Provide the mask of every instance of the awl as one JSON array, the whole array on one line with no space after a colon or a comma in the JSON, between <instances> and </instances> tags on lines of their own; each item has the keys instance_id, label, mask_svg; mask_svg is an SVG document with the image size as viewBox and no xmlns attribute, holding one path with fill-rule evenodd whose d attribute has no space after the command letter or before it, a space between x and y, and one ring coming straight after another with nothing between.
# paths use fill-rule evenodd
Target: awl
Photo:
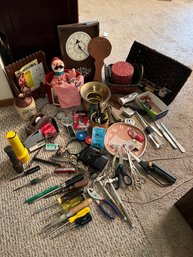
<instances>
[{"instance_id":1,"label":"awl","mask_svg":"<svg viewBox=\"0 0 193 257\"><path fill-rule=\"evenodd\" d=\"M10 181L15 180L15 179L30 175L31 174L39 170L40 170L40 166L39 165L34 167L33 167L16 176L11 178Z\"/></svg>"}]
</instances>

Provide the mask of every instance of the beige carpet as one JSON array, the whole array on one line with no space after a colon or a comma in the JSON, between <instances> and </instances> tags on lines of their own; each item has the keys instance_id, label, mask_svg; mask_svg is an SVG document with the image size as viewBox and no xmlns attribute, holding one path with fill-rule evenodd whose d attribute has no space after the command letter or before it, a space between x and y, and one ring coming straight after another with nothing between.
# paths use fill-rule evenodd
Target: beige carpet
<instances>
[{"instance_id":1,"label":"beige carpet","mask_svg":"<svg viewBox=\"0 0 193 257\"><path fill-rule=\"evenodd\" d=\"M53 176L45 182L34 187L23 189L17 193L12 192L14 188L25 183L31 178L48 172L52 173L53 167L41 165L41 171L29 177L9 182L10 177L14 176L14 172L3 149L7 144L5 137L6 132L10 129L17 131L21 139L25 138L24 128L25 124L19 118L13 106L0 108L1 132L0 136L1 148L0 158L1 162L0 177L0 256L5 257L48 257L90 257L94 256L99 257L108 256L119 257L183 257L193 257L193 234L191 229L174 206L175 202L193 186L193 144L191 138L193 129L192 118L193 109L192 102L193 92L192 88L193 74L186 83L170 107L169 113L162 120L187 151L183 154L178 150L173 150L166 141L162 149L156 150L149 144L142 159L166 159L157 161L177 176L177 181L172 187L161 188L148 179L146 183L140 192L120 191L122 199L127 200L125 203L131 218L136 226L132 231L128 225L117 219L111 222L104 218L93 203L92 207L93 221L83 228L71 231L54 239L43 239L38 233L43 225L42 219L52 211L51 209L38 215L31 217L33 210L49 203L54 199L40 201L31 205L24 205L22 201L45 188L61 182L69 176L64 178ZM79 7L80 21L99 20L101 35L105 32L109 32L109 38L113 47L111 56L104 61L108 64L120 60L125 60L133 41L136 40L161 52L193 68L193 33L193 2L189 0L161 1L153 0L139 1L126 1L122 0L116 1L87 1L79 0ZM46 112L46 99L41 99L37 101L38 110L43 107ZM62 134L57 138L57 142L66 142L64 129L61 127ZM53 108L48 110L50 115L54 113ZM44 151L40 155L45 156Z\"/></svg>"}]
</instances>

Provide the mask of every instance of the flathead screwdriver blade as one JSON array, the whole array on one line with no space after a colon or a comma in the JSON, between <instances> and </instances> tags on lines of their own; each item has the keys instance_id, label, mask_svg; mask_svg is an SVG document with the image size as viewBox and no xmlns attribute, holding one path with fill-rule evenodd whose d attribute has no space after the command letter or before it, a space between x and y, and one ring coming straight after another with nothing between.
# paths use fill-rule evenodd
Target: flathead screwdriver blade
<instances>
[{"instance_id":1,"label":"flathead screwdriver blade","mask_svg":"<svg viewBox=\"0 0 193 257\"><path fill-rule=\"evenodd\" d=\"M31 216L33 216L44 211L44 210L49 209L49 208L54 206L58 204L57 202L54 203L47 206L45 206L41 208L34 211Z\"/></svg>"}]
</instances>

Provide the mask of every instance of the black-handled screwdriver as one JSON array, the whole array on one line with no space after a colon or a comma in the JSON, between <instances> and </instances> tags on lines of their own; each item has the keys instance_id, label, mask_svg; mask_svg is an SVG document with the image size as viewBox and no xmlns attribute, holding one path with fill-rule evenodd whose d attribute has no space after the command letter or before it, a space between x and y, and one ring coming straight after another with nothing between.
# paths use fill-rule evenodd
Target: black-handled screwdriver
<instances>
[{"instance_id":1,"label":"black-handled screwdriver","mask_svg":"<svg viewBox=\"0 0 193 257\"><path fill-rule=\"evenodd\" d=\"M52 195L53 192L58 193L61 191L66 189L75 184L75 183L84 179L84 174L79 174L66 181L62 184L60 185L56 185L37 194L25 200L24 203L33 203L33 202L41 200L41 199L49 196Z\"/></svg>"},{"instance_id":2,"label":"black-handled screwdriver","mask_svg":"<svg viewBox=\"0 0 193 257\"><path fill-rule=\"evenodd\" d=\"M34 167L33 167L16 176L11 178L10 181L15 180L15 179L30 175L31 174L39 170L40 170L40 166L39 165Z\"/></svg>"},{"instance_id":3,"label":"black-handled screwdriver","mask_svg":"<svg viewBox=\"0 0 193 257\"><path fill-rule=\"evenodd\" d=\"M81 227L87 224L91 221L92 221L92 215L89 213L86 214L86 215L80 218L79 218L71 225L65 230L60 232L58 235L63 234L61 233L65 233L76 227Z\"/></svg>"},{"instance_id":4,"label":"black-handled screwdriver","mask_svg":"<svg viewBox=\"0 0 193 257\"><path fill-rule=\"evenodd\" d=\"M170 185L176 182L176 177L168 171L167 171L162 167L152 162L144 161L140 160L137 156L130 151L129 154L138 162L140 166L160 184L163 186ZM161 178L167 181L169 183L165 183L158 179L155 175L156 174Z\"/></svg>"},{"instance_id":5,"label":"black-handled screwdriver","mask_svg":"<svg viewBox=\"0 0 193 257\"><path fill-rule=\"evenodd\" d=\"M77 196L82 195L84 191L84 189L80 188L76 190L71 192L67 192L61 196L57 198L57 200L50 204L51 205L45 206L43 207L34 211L32 215L34 215L39 213L47 209L56 205L62 205L65 201L69 201L70 200Z\"/></svg>"}]
</instances>

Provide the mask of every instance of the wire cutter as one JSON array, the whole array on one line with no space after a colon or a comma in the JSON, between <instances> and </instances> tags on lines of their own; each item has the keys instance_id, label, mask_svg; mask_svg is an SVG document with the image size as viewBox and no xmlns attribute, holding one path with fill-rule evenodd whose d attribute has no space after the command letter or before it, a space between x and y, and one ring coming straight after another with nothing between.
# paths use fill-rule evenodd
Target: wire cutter
<instances>
[{"instance_id":1,"label":"wire cutter","mask_svg":"<svg viewBox=\"0 0 193 257\"><path fill-rule=\"evenodd\" d=\"M112 220L115 219L115 216L112 216L111 211L110 213L110 209L117 215L119 215L119 212L116 207L111 201L106 198L102 197L95 192L97 191L93 191L95 190L91 188L87 188L87 192L88 194L97 204L102 213L108 218ZM106 205L106 207L103 206ZM108 208L109 210L107 210Z\"/></svg>"},{"instance_id":2,"label":"wire cutter","mask_svg":"<svg viewBox=\"0 0 193 257\"><path fill-rule=\"evenodd\" d=\"M115 180L114 182L114 186L116 190L120 188L121 184L121 178L125 185L129 185L128 186L132 184L132 180L130 176L125 172L124 171L123 159L123 155L119 150L119 163L115 171L115 176L112 178L117 178L116 182Z\"/></svg>"}]
</instances>

